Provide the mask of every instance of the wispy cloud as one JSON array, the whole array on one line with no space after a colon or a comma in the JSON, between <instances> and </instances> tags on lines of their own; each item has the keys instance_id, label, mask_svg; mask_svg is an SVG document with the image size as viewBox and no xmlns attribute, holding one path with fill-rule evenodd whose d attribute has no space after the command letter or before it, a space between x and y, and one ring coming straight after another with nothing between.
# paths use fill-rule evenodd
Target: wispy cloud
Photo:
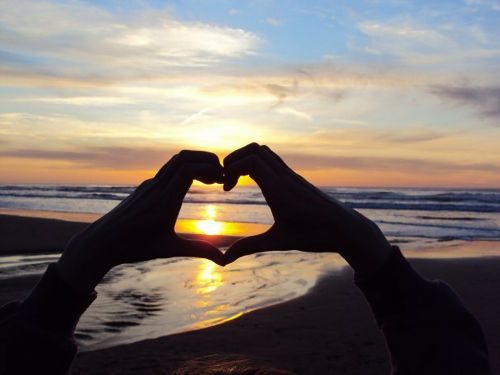
<instances>
[{"instance_id":1,"label":"wispy cloud","mask_svg":"<svg viewBox=\"0 0 500 375\"><path fill-rule=\"evenodd\" d=\"M375 138L376 139L381 142L404 143L418 143L432 141L441 139L446 136L441 132L436 131L429 129L410 129L409 130L403 129L397 132L383 132L380 134L374 134Z\"/></svg>"},{"instance_id":2,"label":"wispy cloud","mask_svg":"<svg viewBox=\"0 0 500 375\"><path fill-rule=\"evenodd\" d=\"M500 173L500 165L491 163L460 163L449 161L392 157L339 156L317 155L298 153L285 153L281 155L293 168L304 171L325 170L391 171L406 171L406 173L417 173L434 174L438 173L479 172ZM152 170L157 168L180 150L173 148L134 148L109 146L111 147L91 147L77 151L65 150L29 149L0 150L0 157L13 157L26 159L53 160L69 162L84 168L106 168L118 170Z\"/></svg>"},{"instance_id":3,"label":"wispy cloud","mask_svg":"<svg viewBox=\"0 0 500 375\"><path fill-rule=\"evenodd\" d=\"M492 0L464 0L465 3L470 6L484 6L489 8L494 11L500 11L500 1Z\"/></svg>"},{"instance_id":4,"label":"wispy cloud","mask_svg":"<svg viewBox=\"0 0 500 375\"><path fill-rule=\"evenodd\" d=\"M480 112L483 116L498 119L500 119L500 87L484 87L462 86L435 86L430 90L435 94L446 99L450 100L455 103L469 106Z\"/></svg>"},{"instance_id":5,"label":"wispy cloud","mask_svg":"<svg viewBox=\"0 0 500 375\"><path fill-rule=\"evenodd\" d=\"M410 42L415 42L431 46L437 46L446 41L445 36L432 29L420 26L402 23L403 24L395 24L383 23L379 21L367 21L359 24L359 27L362 32L368 35L395 40L406 40Z\"/></svg>"},{"instance_id":6,"label":"wispy cloud","mask_svg":"<svg viewBox=\"0 0 500 375\"><path fill-rule=\"evenodd\" d=\"M26 159L53 160L68 162L87 168L105 168L121 170L148 170L155 169L179 151L175 148L169 149L114 147L97 147L85 148L78 151L66 150L30 149L22 149L6 150L0 151L0 156L5 157L13 157Z\"/></svg>"},{"instance_id":7,"label":"wispy cloud","mask_svg":"<svg viewBox=\"0 0 500 375\"><path fill-rule=\"evenodd\" d=\"M178 67L201 67L213 65L230 58L238 58L255 53L259 43L259 37L253 33L241 29L226 27L200 22L188 22L175 19L169 11L144 10L122 18L105 10L82 2L67 2L61 3L53 1L34 2L23 0L5 0L0 3L0 23L2 30L0 37L0 48L14 55L23 56L50 71L62 62L73 67L63 67L73 73L90 75L110 70L123 74L129 74Z\"/></svg>"},{"instance_id":8,"label":"wispy cloud","mask_svg":"<svg viewBox=\"0 0 500 375\"><path fill-rule=\"evenodd\" d=\"M268 17L266 20L267 23L273 26L281 26L283 23L284 22L280 19L273 17Z\"/></svg>"},{"instance_id":9,"label":"wispy cloud","mask_svg":"<svg viewBox=\"0 0 500 375\"><path fill-rule=\"evenodd\" d=\"M408 15L391 19L378 19L359 22L357 26L360 32L366 36L369 40L350 44L351 48L363 51L369 54L395 58L409 66L420 65L429 66L446 64L454 69L459 69L465 64L470 64L474 62L482 62L486 59L500 56L500 45L496 38L492 38L477 22L471 21L466 24L458 21L451 21L444 23L441 18L434 15L429 9L413 16Z\"/></svg>"},{"instance_id":10,"label":"wispy cloud","mask_svg":"<svg viewBox=\"0 0 500 375\"><path fill-rule=\"evenodd\" d=\"M475 172L480 171L494 173L500 173L500 165L492 163L466 163L448 162L440 160L382 157L344 156L325 156L294 153L283 154L284 159L297 169L304 170L344 169L348 170L385 171L400 171L406 173L423 173L427 174L446 173L451 173L469 171Z\"/></svg>"}]
</instances>

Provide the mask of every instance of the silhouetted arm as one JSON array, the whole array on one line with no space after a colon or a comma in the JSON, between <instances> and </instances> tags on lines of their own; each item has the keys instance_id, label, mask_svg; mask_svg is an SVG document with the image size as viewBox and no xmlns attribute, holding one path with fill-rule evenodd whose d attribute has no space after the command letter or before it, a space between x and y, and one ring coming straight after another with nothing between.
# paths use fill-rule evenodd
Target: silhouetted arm
<instances>
[{"instance_id":1,"label":"silhouetted arm","mask_svg":"<svg viewBox=\"0 0 500 375\"><path fill-rule=\"evenodd\" d=\"M224 163L226 177L224 188L231 191L241 175L249 175L259 185L273 215L275 222L269 230L262 234L242 239L231 246L226 253L227 262L231 262L242 256L268 250L299 250L313 252L338 252L355 271L357 282L368 300L385 335L392 359L394 374L490 374L487 349L481 329L476 319L464 306L455 293L445 283L426 281L412 269L397 248L392 247L376 224L341 202L325 194L289 168L282 159L267 147L252 143L227 156Z\"/></svg>"},{"instance_id":2,"label":"silhouetted arm","mask_svg":"<svg viewBox=\"0 0 500 375\"><path fill-rule=\"evenodd\" d=\"M77 351L77 346L73 336L73 332L80 317L96 297L96 292L91 292L87 294L79 293L62 280L54 264L51 264L29 296L22 303L16 302L10 303L0 308L0 374L66 374Z\"/></svg>"},{"instance_id":3,"label":"silhouetted arm","mask_svg":"<svg viewBox=\"0 0 500 375\"><path fill-rule=\"evenodd\" d=\"M384 334L390 352L393 374L472 374L479 375L491 373L487 347L482 331L476 319L464 306L460 299L449 286L440 281L429 281L422 278L410 265L395 246L393 252L382 268L368 278L357 278L356 284L363 292L370 305L378 323Z\"/></svg>"},{"instance_id":4,"label":"silhouetted arm","mask_svg":"<svg viewBox=\"0 0 500 375\"><path fill-rule=\"evenodd\" d=\"M173 157L152 179L144 182L126 199L115 208L74 237L69 243L57 263L50 265L39 283L22 303L11 303L0 309L0 374L47 374L54 375L67 373L78 348L72 335L80 317L96 297L94 289L108 271L119 264L143 261L152 259L181 256L206 258L218 263L223 264L223 255L217 248L206 242L180 238L173 230L184 197L195 178L208 184L222 181L222 168L215 153L184 151Z\"/></svg>"}]
</instances>

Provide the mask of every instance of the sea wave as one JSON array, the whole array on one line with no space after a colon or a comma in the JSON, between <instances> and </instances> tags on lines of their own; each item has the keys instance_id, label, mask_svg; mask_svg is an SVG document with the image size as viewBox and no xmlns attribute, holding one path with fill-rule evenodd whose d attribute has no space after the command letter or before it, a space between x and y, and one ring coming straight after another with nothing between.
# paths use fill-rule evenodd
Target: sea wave
<instances>
[{"instance_id":1,"label":"sea wave","mask_svg":"<svg viewBox=\"0 0 500 375\"><path fill-rule=\"evenodd\" d=\"M372 189L323 188L324 192L333 198L339 199L352 208L361 209L396 210L427 211L446 211L479 212L491 213L500 212L500 190L453 191L449 190L405 189L384 190ZM57 199L62 200L88 200L121 201L134 190L135 186L90 185L86 186L54 185L0 185L0 203L15 200ZM259 190L255 188L244 188L230 194L211 190L192 189L185 198L185 203L198 204L258 205L266 205L266 201Z\"/></svg>"}]
</instances>

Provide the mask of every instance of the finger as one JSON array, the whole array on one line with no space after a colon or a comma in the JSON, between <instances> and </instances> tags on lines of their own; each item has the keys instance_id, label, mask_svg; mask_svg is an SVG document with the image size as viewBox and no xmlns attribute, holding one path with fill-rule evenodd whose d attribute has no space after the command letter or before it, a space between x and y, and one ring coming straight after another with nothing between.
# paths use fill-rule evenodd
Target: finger
<instances>
[{"instance_id":1,"label":"finger","mask_svg":"<svg viewBox=\"0 0 500 375\"><path fill-rule=\"evenodd\" d=\"M178 168L175 174L171 179L166 190L167 196L182 200L189 189L193 181L196 180L200 181L206 184L211 184L220 181L222 178L222 166L204 162L183 162Z\"/></svg>"},{"instance_id":2,"label":"finger","mask_svg":"<svg viewBox=\"0 0 500 375\"><path fill-rule=\"evenodd\" d=\"M273 235L270 229L268 231L258 235L246 237L239 240L232 244L229 248L224 255L226 265L231 263L241 257L252 254L265 251L273 250L277 250L275 243L274 245Z\"/></svg>"},{"instance_id":3,"label":"finger","mask_svg":"<svg viewBox=\"0 0 500 375\"><path fill-rule=\"evenodd\" d=\"M241 176L249 175L259 186L266 197L266 199L271 192L271 188L277 177L273 170L258 156L254 154L249 155L225 165L224 170L225 174L224 189L225 191L229 191L236 185L239 178Z\"/></svg>"},{"instance_id":4,"label":"finger","mask_svg":"<svg viewBox=\"0 0 500 375\"><path fill-rule=\"evenodd\" d=\"M252 143L233 152L226 157L223 162L224 166L228 165L234 162L247 156L255 154L262 158L277 173L281 173L283 169L289 170L289 168L277 155L272 152L268 146L261 146L256 143Z\"/></svg>"},{"instance_id":5,"label":"finger","mask_svg":"<svg viewBox=\"0 0 500 375\"><path fill-rule=\"evenodd\" d=\"M264 160L276 170L286 173L290 176L292 181L304 187L309 191L318 193L322 196L327 197L321 190L317 188L308 181L303 177L297 173L285 163L281 157L274 152L266 145L262 145L260 148L260 152Z\"/></svg>"},{"instance_id":6,"label":"finger","mask_svg":"<svg viewBox=\"0 0 500 375\"><path fill-rule=\"evenodd\" d=\"M225 261L224 254L220 250L209 243L204 241L198 240L190 240L178 237L177 242L175 246L176 248L175 253L174 251L175 256L182 256L202 258L208 259L212 261L221 266L225 266Z\"/></svg>"},{"instance_id":7,"label":"finger","mask_svg":"<svg viewBox=\"0 0 500 375\"><path fill-rule=\"evenodd\" d=\"M266 145L262 145L259 150L259 152L262 158L270 165L276 170L281 172L282 171L291 172L295 174L295 172L285 163L281 157L280 157Z\"/></svg>"},{"instance_id":8,"label":"finger","mask_svg":"<svg viewBox=\"0 0 500 375\"><path fill-rule=\"evenodd\" d=\"M231 153L224 158L223 163L225 170L224 187L222 188L226 191L231 191L237 184L238 180L240 176L228 174L226 170L226 167L248 156L253 154L257 151L260 146L257 143L253 142Z\"/></svg>"},{"instance_id":9,"label":"finger","mask_svg":"<svg viewBox=\"0 0 500 375\"><path fill-rule=\"evenodd\" d=\"M253 154L257 152L257 151L260 147L260 145L254 142L253 142L235 151L234 151L225 157L223 161L224 166L228 165L251 154Z\"/></svg>"},{"instance_id":10,"label":"finger","mask_svg":"<svg viewBox=\"0 0 500 375\"><path fill-rule=\"evenodd\" d=\"M178 156L178 154L176 154L166 163L162 166L156 174L154 178L157 180L159 180L163 179L163 178L166 173L166 172L171 166L174 162Z\"/></svg>"},{"instance_id":11,"label":"finger","mask_svg":"<svg viewBox=\"0 0 500 375\"><path fill-rule=\"evenodd\" d=\"M215 166L220 169L220 173L218 178L216 182L222 183L222 166L217 155L212 153L203 151L199 151L183 150L178 154L171 158L171 159L165 166L161 168L157 175L158 179L165 185L168 184L169 180L176 174L178 169L185 163L206 163L211 164Z\"/></svg>"},{"instance_id":12,"label":"finger","mask_svg":"<svg viewBox=\"0 0 500 375\"><path fill-rule=\"evenodd\" d=\"M205 162L212 163L221 165L219 159L217 155L213 153L204 151L183 150L178 154L178 158L180 162Z\"/></svg>"}]
</instances>

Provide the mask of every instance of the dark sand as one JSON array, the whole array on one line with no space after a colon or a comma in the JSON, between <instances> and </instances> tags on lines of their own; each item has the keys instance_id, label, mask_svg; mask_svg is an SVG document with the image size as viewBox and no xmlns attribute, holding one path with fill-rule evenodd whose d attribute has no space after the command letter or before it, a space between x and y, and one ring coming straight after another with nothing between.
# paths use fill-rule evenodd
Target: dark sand
<instances>
[{"instance_id":1,"label":"dark sand","mask_svg":"<svg viewBox=\"0 0 500 375\"><path fill-rule=\"evenodd\" d=\"M322 280L306 295L291 301L249 313L230 322L214 327L96 351L79 354L73 366L73 374L167 374L187 359L213 354L239 354L255 358L281 368L292 370L298 374L389 374L389 365L383 337L374 323L369 307L353 284L351 270L347 270ZM500 257L456 259L411 259L411 263L426 277L444 280L456 290L483 326L488 341L493 367L498 373L500 369L500 269ZM70 237L71 229L83 228L83 224L54 221L42 223L35 219L11 218L0 216L0 226L1 252L32 249L64 248L64 240ZM0 281L0 303L23 297L36 282L37 277L17 277ZM481 252L483 243L464 243L463 247ZM12 237L4 242L4 234ZM16 246L16 236L22 246ZM230 242L234 239L219 239ZM489 247L496 245L488 242Z\"/></svg>"},{"instance_id":2,"label":"dark sand","mask_svg":"<svg viewBox=\"0 0 500 375\"><path fill-rule=\"evenodd\" d=\"M74 235L88 226L88 223L44 218L0 214L0 255L17 254L38 254L52 252L61 252L64 248L66 244ZM180 234L184 237L192 239L202 239L214 244L216 246L228 246L240 237L218 235L212 236L197 234Z\"/></svg>"}]
</instances>

